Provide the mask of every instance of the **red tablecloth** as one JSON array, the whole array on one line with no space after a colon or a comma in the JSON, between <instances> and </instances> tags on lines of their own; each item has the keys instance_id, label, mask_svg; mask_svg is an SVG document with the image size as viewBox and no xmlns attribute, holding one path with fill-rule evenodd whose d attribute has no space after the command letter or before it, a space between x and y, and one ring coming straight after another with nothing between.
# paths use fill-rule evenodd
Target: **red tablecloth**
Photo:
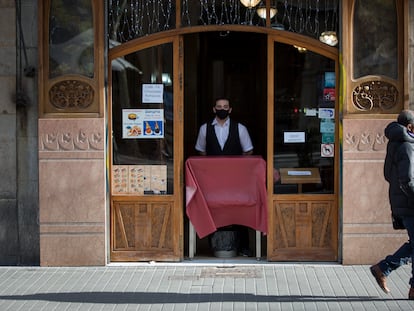
<instances>
[{"instance_id":1,"label":"red tablecloth","mask_svg":"<svg viewBox=\"0 0 414 311\"><path fill-rule=\"evenodd\" d=\"M205 156L189 157L186 162L186 212L199 237L202 238L216 231L218 228L234 224L244 225L267 234L267 203L266 180L266 163L260 156L235 156L225 157L217 156L211 157Z\"/></svg>"}]
</instances>

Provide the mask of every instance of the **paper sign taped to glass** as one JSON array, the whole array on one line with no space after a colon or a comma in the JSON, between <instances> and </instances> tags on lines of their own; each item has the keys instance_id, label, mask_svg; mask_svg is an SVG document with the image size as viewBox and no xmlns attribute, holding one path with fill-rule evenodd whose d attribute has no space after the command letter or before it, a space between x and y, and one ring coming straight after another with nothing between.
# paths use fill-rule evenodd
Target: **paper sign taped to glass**
<instances>
[{"instance_id":1,"label":"paper sign taped to glass","mask_svg":"<svg viewBox=\"0 0 414 311\"><path fill-rule=\"evenodd\" d=\"M122 131L124 139L145 139L164 138L164 109L122 109Z\"/></svg>"}]
</instances>

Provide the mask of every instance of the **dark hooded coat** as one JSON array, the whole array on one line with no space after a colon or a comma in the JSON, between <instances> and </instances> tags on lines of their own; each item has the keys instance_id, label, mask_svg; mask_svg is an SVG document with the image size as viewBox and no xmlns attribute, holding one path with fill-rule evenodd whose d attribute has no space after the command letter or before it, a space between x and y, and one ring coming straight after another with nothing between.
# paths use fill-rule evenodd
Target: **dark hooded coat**
<instances>
[{"instance_id":1,"label":"dark hooded coat","mask_svg":"<svg viewBox=\"0 0 414 311\"><path fill-rule=\"evenodd\" d=\"M384 166L384 176L389 185L389 197L392 213L397 216L414 216L414 135L408 131L406 127L396 122L392 122L385 128L385 135L388 139L387 150Z\"/></svg>"}]
</instances>

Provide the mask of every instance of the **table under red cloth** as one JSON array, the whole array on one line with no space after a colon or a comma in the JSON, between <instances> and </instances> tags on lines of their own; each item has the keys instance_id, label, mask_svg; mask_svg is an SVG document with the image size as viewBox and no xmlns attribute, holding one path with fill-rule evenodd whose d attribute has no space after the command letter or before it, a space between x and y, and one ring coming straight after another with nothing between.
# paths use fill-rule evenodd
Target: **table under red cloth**
<instances>
[{"instance_id":1,"label":"table under red cloth","mask_svg":"<svg viewBox=\"0 0 414 311\"><path fill-rule=\"evenodd\" d=\"M259 156L198 156L188 158L186 162L186 212L200 239L214 232L221 227L236 224L243 225L266 234L267 230L267 202L266 179L266 162Z\"/></svg>"}]
</instances>

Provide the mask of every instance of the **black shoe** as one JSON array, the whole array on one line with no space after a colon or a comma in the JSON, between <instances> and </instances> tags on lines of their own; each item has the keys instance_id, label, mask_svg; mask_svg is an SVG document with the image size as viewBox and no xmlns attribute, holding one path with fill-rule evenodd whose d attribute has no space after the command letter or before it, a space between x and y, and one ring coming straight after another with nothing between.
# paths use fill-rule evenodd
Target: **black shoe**
<instances>
[{"instance_id":1,"label":"black shoe","mask_svg":"<svg viewBox=\"0 0 414 311\"><path fill-rule=\"evenodd\" d=\"M414 289L412 286L409 291L408 299L410 300L414 300Z\"/></svg>"},{"instance_id":2,"label":"black shoe","mask_svg":"<svg viewBox=\"0 0 414 311\"><path fill-rule=\"evenodd\" d=\"M245 257L252 257L253 255L252 251L250 249L244 248L239 251L239 255Z\"/></svg>"}]
</instances>

